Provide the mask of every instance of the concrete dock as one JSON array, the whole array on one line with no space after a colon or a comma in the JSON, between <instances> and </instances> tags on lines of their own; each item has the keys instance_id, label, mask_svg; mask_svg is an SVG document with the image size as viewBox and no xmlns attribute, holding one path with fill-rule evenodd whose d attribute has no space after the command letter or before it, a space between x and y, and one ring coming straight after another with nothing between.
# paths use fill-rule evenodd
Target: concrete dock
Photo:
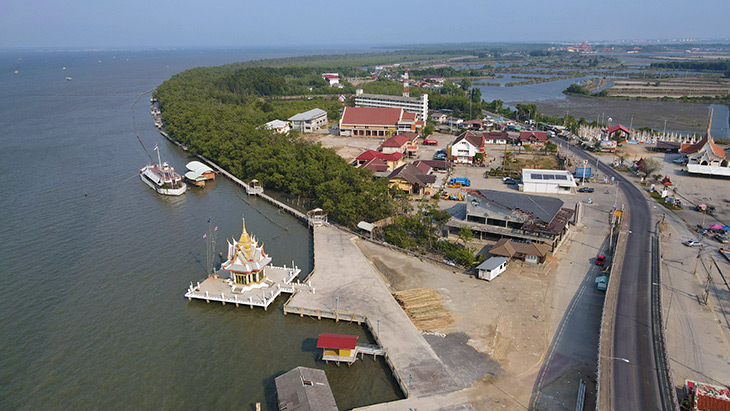
<instances>
[{"instance_id":1,"label":"concrete dock","mask_svg":"<svg viewBox=\"0 0 730 411\"><path fill-rule=\"evenodd\" d=\"M299 292L294 294L283 308L285 313L366 323L378 342L386 351L385 357L401 387L408 397L423 397L450 392L464 388L457 384L437 355L393 297L382 279L352 240L353 236L330 226L314 227L314 245L315 269L309 280L315 292Z\"/></svg>"},{"instance_id":2,"label":"concrete dock","mask_svg":"<svg viewBox=\"0 0 730 411\"><path fill-rule=\"evenodd\" d=\"M304 284L299 284L292 282L302 270L296 267L280 267L270 266L265 269L266 279L259 284L245 287L234 284L228 279L228 273L223 270L219 270L216 277L211 276L195 285L191 283L185 295L190 300L195 299L220 302L224 304L246 305L252 308L256 306L266 309L281 293L293 293L298 290L308 291L309 287Z\"/></svg>"}]
</instances>

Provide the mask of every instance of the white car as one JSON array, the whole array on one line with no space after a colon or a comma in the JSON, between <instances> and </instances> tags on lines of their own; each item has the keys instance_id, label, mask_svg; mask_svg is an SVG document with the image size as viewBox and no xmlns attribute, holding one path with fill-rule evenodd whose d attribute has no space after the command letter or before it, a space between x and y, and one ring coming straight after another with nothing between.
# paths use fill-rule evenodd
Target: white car
<instances>
[{"instance_id":1,"label":"white car","mask_svg":"<svg viewBox=\"0 0 730 411\"><path fill-rule=\"evenodd\" d=\"M689 247L702 247L703 245L703 243L693 240L689 240L682 243L682 244Z\"/></svg>"},{"instance_id":2,"label":"white car","mask_svg":"<svg viewBox=\"0 0 730 411\"><path fill-rule=\"evenodd\" d=\"M681 157L674 160L673 161L674 163L681 164L686 164L687 160L684 158Z\"/></svg>"}]
</instances>

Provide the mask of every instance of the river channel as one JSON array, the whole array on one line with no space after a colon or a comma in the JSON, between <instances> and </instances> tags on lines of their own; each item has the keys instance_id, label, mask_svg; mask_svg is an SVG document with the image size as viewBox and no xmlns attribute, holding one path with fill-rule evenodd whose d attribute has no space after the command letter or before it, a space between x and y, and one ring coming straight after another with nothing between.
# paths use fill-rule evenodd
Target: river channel
<instances>
[{"instance_id":1,"label":"river channel","mask_svg":"<svg viewBox=\"0 0 730 411\"><path fill-rule=\"evenodd\" d=\"M367 341L366 333L361 326L282 315L283 296L267 311L183 299L187 285L205 277L206 245L202 236L208 229L208 218L217 228L217 251L225 251L225 240L240 235L242 217L246 217L247 229L263 242L275 265L299 265L303 277L312 270L312 241L310 232L297 220L262 201L250 198L238 187L221 177L204 190L192 187L183 197L160 197L139 180L138 171L150 160L135 136L131 106L140 93L152 89L173 74L190 67L315 52L311 51L205 51L95 52L7 52L0 54L0 168L5 176L0 204L3 220L0 226L0 322L3 326L0 351L0 409L252 409L257 401L267 409L276 409L275 377L299 365L325 369L339 407L347 408L397 399L400 393L383 362L368 360L343 368L317 362L316 337L322 332L352 333ZM154 129L147 94L136 104L136 123L139 136L150 151L157 143L163 158L182 173L189 158Z\"/></svg>"}]
</instances>

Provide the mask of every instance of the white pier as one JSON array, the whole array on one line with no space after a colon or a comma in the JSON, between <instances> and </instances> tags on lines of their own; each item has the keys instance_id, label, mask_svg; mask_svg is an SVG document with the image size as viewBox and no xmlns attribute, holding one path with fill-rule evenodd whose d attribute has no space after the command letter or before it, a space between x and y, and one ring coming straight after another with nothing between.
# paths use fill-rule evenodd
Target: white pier
<instances>
[{"instance_id":1,"label":"white pier","mask_svg":"<svg viewBox=\"0 0 730 411\"><path fill-rule=\"evenodd\" d=\"M227 271L219 270L216 275L209 277L195 285L191 283L185 295L188 300L196 299L205 300L208 304L212 301L221 302L224 306L226 303L249 306L252 310L254 306L262 307L266 310L271 303L282 293L293 294L296 290L311 292L315 291L310 285L292 281L302 272L298 267L283 267L269 266L264 269L265 279L259 283L243 286L232 282Z\"/></svg>"}]
</instances>

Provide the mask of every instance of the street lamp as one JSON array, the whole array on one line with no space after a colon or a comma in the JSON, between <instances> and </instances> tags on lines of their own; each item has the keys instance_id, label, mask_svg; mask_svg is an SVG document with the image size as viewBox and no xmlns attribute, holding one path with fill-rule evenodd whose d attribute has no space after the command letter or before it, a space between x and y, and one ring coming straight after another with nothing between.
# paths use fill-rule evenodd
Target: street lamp
<instances>
[{"instance_id":1,"label":"street lamp","mask_svg":"<svg viewBox=\"0 0 730 411\"><path fill-rule=\"evenodd\" d=\"M630 363L630 360L627 359L622 357L604 356L601 357L614 360L617 360L622 361L626 363Z\"/></svg>"}]
</instances>

